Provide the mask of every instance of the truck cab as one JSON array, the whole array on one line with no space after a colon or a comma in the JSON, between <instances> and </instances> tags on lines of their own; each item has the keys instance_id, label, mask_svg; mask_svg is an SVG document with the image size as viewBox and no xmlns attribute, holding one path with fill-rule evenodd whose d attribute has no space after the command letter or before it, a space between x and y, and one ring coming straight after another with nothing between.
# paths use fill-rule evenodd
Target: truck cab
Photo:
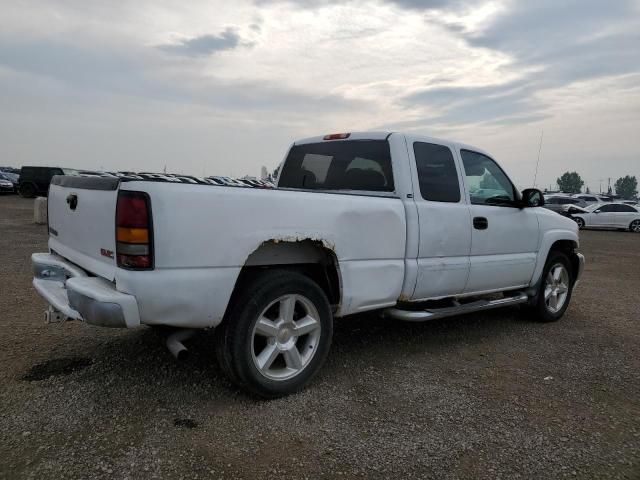
<instances>
[{"instance_id":1,"label":"truck cab","mask_svg":"<svg viewBox=\"0 0 640 480\"><path fill-rule=\"evenodd\" d=\"M529 191L529 195L535 193L537 203L529 204L497 162L486 152L476 147L455 142L423 136L384 132L334 134L300 140L292 146L281 168L277 186L282 188L398 197L403 203L406 215L406 248L403 284L399 300L406 302L419 302L459 296L469 296L527 288L539 278L546 254L556 241L564 240L577 247L578 237L576 226L570 221L536 207L543 205L542 193Z\"/></svg>"}]
</instances>

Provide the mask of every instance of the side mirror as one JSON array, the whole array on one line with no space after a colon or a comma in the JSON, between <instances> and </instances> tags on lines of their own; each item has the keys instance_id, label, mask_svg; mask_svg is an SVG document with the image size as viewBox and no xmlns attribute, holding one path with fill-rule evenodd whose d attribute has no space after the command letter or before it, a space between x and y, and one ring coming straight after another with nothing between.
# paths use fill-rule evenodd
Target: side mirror
<instances>
[{"instance_id":1,"label":"side mirror","mask_svg":"<svg viewBox=\"0 0 640 480\"><path fill-rule=\"evenodd\" d=\"M522 190L522 206L526 208L527 207L542 207L545 203L543 194L540 190L532 188Z\"/></svg>"}]
</instances>

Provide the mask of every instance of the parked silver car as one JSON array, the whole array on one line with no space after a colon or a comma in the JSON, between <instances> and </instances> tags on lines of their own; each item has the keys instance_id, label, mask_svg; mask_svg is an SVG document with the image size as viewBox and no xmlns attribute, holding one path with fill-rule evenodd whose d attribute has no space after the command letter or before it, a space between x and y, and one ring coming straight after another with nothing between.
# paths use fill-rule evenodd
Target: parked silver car
<instances>
[{"instance_id":1,"label":"parked silver car","mask_svg":"<svg viewBox=\"0 0 640 480\"><path fill-rule=\"evenodd\" d=\"M574 198L582 200L586 204L584 205L589 205L603 203L609 203L613 201L612 198L604 195L588 194L574 194L573 197Z\"/></svg>"},{"instance_id":2,"label":"parked silver car","mask_svg":"<svg viewBox=\"0 0 640 480\"><path fill-rule=\"evenodd\" d=\"M566 205L573 205L581 207L585 207L588 205L580 199L568 196L556 195L545 197L545 201L544 208L560 213Z\"/></svg>"},{"instance_id":3,"label":"parked silver car","mask_svg":"<svg viewBox=\"0 0 640 480\"><path fill-rule=\"evenodd\" d=\"M17 192L18 176L10 172L0 171L0 192L5 193L13 193Z\"/></svg>"},{"instance_id":4,"label":"parked silver car","mask_svg":"<svg viewBox=\"0 0 640 480\"><path fill-rule=\"evenodd\" d=\"M588 206L585 213L576 212L570 215L578 224L580 228L589 227L599 228L622 229L629 230L636 233L640 233L640 207L628 205L620 202L615 202L606 204L596 204Z\"/></svg>"}]
</instances>

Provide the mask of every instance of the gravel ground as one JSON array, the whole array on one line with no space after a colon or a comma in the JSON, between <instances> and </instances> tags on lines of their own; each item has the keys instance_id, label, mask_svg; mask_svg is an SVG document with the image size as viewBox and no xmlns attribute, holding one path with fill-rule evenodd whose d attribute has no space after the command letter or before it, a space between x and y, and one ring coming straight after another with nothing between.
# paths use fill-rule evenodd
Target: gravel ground
<instances>
[{"instance_id":1,"label":"gravel ground","mask_svg":"<svg viewBox=\"0 0 640 480\"><path fill-rule=\"evenodd\" d=\"M46 326L41 319L45 305L31 287L30 253L46 250L46 228L32 224L32 201L10 196L0 199L0 478L318 478L640 478L640 347L638 293L640 289L640 234L588 231L582 233L582 250L588 261L584 278L565 317L556 324L535 324L523 319L518 307L423 324L405 324L368 315L338 320L330 358L313 384L299 395L272 401L258 401L235 390L218 370L208 333L190 342L192 356L184 363L177 363L165 349L157 333L146 327L129 331L94 328L75 322Z\"/></svg>"}]
</instances>

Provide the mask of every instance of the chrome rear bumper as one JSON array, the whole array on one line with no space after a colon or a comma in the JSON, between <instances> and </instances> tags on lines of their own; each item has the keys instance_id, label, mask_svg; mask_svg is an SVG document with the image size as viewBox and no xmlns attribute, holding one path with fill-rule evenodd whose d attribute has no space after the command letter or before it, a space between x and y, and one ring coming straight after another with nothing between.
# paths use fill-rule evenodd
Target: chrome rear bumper
<instances>
[{"instance_id":1,"label":"chrome rear bumper","mask_svg":"<svg viewBox=\"0 0 640 480\"><path fill-rule=\"evenodd\" d=\"M33 285L37 291L51 306L54 310L59 312L67 319L72 319L84 321L89 324L106 327L131 328L140 325L140 319L137 301L134 296L117 291L114 283L99 277L89 277L86 272L70 262L55 254L41 253L36 253L31 256L34 273Z\"/></svg>"}]
</instances>

